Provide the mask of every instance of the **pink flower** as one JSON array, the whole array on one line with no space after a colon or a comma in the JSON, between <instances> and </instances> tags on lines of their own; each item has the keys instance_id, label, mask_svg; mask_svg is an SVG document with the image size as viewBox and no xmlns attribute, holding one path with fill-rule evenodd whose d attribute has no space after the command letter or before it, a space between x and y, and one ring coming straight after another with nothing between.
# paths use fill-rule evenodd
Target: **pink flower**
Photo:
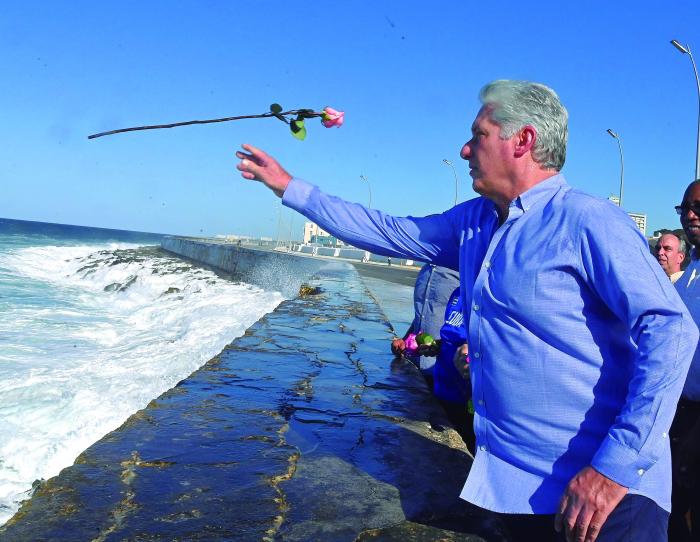
<instances>
[{"instance_id":1,"label":"pink flower","mask_svg":"<svg viewBox=\"0 0 700 542\"><path fill-rule=\"evenodd\" d=\"M406 349L410 352L414 352L418 349L418 345L416 339L416 335L414 334L410 334L406 337L405 341L405 345Z\"/></svg>"},{"instance_id":2,"label":"pink flower","mask_svg":"<svg viewBox=\"0 0 700 542\"><path fill-rule=\"evenodd\" d=\"M343 124L344 120L344 112L336 110L330 107L325 107L323 111L322 124L327 128L334 127L339 127Z\"/></svg>"}]
</instances>

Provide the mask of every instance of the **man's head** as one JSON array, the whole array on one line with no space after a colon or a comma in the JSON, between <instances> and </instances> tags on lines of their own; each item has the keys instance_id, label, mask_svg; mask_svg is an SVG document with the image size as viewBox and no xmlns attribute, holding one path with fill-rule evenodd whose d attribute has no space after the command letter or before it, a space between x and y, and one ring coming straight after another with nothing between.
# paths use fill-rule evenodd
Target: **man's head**
<instances>
[{"instance_id":1,"label":"man's head","mask_svg":"<svg viewBox=\"0 0 700 542\"><path fill-rule=\"evenodd\" d=\"M568 132L568 114L555 92L542 84L523 81L498 80L488 84L482 88L479 95L482 107L472 126L472 138L462 147L461 156L468 161L475 191L497 202L501 201L506 203L533 185L559 171L564 165Z\"/></svg>"},{"instance_id":2,"label":"man's head","mask_svg":"<svg viewBox=\"0 0 700 542\"><path fill-rule=\"evenodd\" d=\"M683 198L682 205L675 207L680 216L680 221L689 242L696 248L700 247L700 178L690 183L685 192Z\"/></svg>"},{"instance_id":3,"label":"man's head","mask_svg":"<svg viewBox=\"0 0 700 542\"><path fill-rule=\"evenodd\" d=\"M673 274L681 271L681 265L685 257L685 242L674 234L668 233L661 236L657 242L655 248L656 259L669 277Z\"/></svg>"}]
</instances>

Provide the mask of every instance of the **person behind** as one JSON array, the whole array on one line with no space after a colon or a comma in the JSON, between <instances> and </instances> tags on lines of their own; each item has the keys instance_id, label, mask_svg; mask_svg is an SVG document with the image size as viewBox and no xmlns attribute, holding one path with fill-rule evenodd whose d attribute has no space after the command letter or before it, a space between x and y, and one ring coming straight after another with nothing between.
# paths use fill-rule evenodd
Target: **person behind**
<instances>
[{"instance_id":1,"label":"person behind","mask_svg":"<svg viewBox=\"0 0 700 542\"><path fill-rule=\"evenodd\" d=\"M429 334L435 338L439 337L440 330L444 320L444 312L452 291L459 286L459 276L457 272L447 268L427 264L422 267L417 276L414 287L414 319L403 337L403 341L411 334L416 335L421 332ZM416 364L432 389L434 367L436 360L435 356L422 355L409 359ZM403 354L406 344L393 340L392 345L392 352L397 355Z\"/></svg>"},{"instance_id":2,"label":"person behind","mask_svg":"<svg viewBox=\"0 0 700 542\"><path fill-rule=\"evenodd\" d=\"M480 91L481 106L460 156L468 161L474 189L480 196L439 214L422 217L396 217L324 194L317 187L292 176L272 157L251 145L243 145L237 167L245 179L261 181L284 202L348 243L377 253L432 263L460 271L461 295L468 340L477 453L460 497L478 506L496 512L517 541L582 540L656 542L665 541L670 503L670 450L667 435L698 337L698 330L669 280L648 251L646 240L621 208L572 188L560 172L565 160L568 114L554 91L538 83L494 80Z\"/></svg>"},{"instance_id":3,"label":"person behind","mask_svg":"<svg viewBox=\"0 0 700 542\"><path fill-rule=\"evenodd\" d=\"M686 248L684 240L671 233L666 233L660 237L655 246L655 254L657 260L672 283L675 283L683 273L681 269L682 264L685 259Z\"/></svg>"},{"instance_id":4,"label":"person behind","mask_svg":"<svg viewBox=\"0 0 700 542\"><path fill-rule=\"evenodd\" d=\"M672 510L669 522L669 541L674 542L700 541L700 346L695 353L670 431L673 468ZM700 180L696 180L687 187L681 205L675 207L680 216L680 221L688 240L692 247L690 262L684 275L674 284L696 323L700 322L700 285L698 279L700 275ZM689 513L692 531L685 519Z\"/></svg>"},{"instance_id":5,"label":"person behind","mask_svg":"<svg viewBox=\"0 0 700 542\"><path fill-rule=\"evenodd\" d=\"M470 453L475 454L475 438L473 428L473 405L471 401L471 383L459 373L455 363L455 357L458 351L466 342L467 332L464 323L464 316L462 308L460 291L459 287L454 290L447 303L445 309L444 322L440 330L440 346L434 367L434 382L433 391L443 407L449 419L464 441Z\"/></svg>"}]
</instances>

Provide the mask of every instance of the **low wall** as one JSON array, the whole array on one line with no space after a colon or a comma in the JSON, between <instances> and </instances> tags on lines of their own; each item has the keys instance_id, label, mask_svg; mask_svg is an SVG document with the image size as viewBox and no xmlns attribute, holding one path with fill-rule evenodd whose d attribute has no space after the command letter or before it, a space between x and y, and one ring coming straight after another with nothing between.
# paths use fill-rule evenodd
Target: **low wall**
<instances>
[{"instance_id":1,"label":"low wall","mask_svg":"<svg viewBox=\"0 0 700 542\"><path fill-rule=\"evenodd\" d=\"M231 274L233 279L241 280L265 288L279 291L287 297L295 297L298 293L300 285L321 268L326 262L292 252L278 252L204 240L179 237L166 237L161 242L161 248L175 254L213 267Z\"/></svg>"}]
</instances>

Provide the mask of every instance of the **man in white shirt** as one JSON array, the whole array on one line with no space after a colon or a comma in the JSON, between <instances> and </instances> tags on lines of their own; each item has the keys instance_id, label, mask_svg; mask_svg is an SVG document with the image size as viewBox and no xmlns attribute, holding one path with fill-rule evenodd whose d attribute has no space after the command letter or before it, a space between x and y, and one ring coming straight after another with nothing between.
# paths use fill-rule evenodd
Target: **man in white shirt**
<instances>
[{"instance_id":1,"label":"man in white shirt","mask_svg":"<svg viewBox=\"0 0 700 542\"><path fill-rule=\"evenodd\" d=\"M661 236L657 242L655 248L655 255L657 260L673 284L677 281L683 273L681 269L682 262L685 260L685 255L686 249L684 241L672 233L666 233Z\"/></svg>"}]
</instances>

